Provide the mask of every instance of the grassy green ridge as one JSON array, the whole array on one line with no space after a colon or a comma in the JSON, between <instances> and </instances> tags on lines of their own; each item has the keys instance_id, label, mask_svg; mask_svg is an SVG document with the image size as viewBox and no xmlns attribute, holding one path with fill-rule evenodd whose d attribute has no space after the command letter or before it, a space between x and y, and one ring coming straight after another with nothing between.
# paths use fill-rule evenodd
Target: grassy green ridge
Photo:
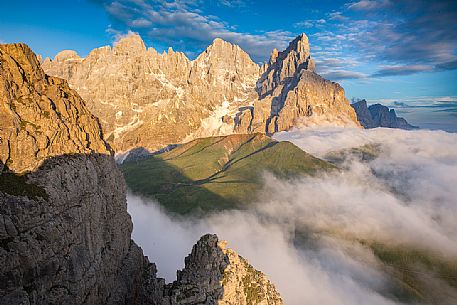
<instances>
[{"instance_id":1,"label":"grassy green ridge","mask_svg":"<svg viewBox=\"0 0 457 305\"><path fill-rule=\"evenodd\" d=\"M267 171L284 178L289 178L307 174L314 174L321 170L328 170L336 168L329 163L314 157L289 142L277 142L264 135L258 134L250 135L233 135L198 139L178 147L171 151L140 160L128 162L121 166L127 185L135 193L150 197L155 198L170 211L182 214L200 211L206 211L245 207L247 203L255 199L256 193L262 186L262 174Z\"/></svg>"}]
</instances>

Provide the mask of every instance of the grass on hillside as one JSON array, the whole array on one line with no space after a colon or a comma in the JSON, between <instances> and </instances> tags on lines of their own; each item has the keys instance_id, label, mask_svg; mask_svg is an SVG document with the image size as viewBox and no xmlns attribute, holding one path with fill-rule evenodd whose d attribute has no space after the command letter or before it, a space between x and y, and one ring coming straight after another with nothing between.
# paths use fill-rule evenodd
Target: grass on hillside
<instances>
[{"instance_id":1,"label":"grass on hillside","mask_svg":"<svg viewBox=\"0 0 457 305\"><path fill-rule=\"evenodd\" d=\"M313 174L321 170L327 170L336 168L331 164L316 158L304 152L290 142L276 142L263 135L238 135L198 139L178 147L171 151L145 159L126 163L121 166L124 176L129 187L133 192L150 197L155 198L170 211L184 214L197 211L206 211L245 207L247 203L255 199L256 193L262 186L262 175L266 170L280 177L287 178L307 174Z\"/></svg>"},{"instance_id":2,"label":"grass on hillside","mask_svg":"<svg viewBox=\"0 0 457 305\"><path fill-rule=\"evenodd\" d=\"M399 296L399 300L407 301L412 294L419 301L429 304L447 304L449 300L453 300L457 303L457 256L448 258L423 250L419 250L408 246L396 246L377 243L371 243L369 246L377 258L386 265L386 272L395 279L402 283L405 294Z\"/></svg>"}]
</instances>

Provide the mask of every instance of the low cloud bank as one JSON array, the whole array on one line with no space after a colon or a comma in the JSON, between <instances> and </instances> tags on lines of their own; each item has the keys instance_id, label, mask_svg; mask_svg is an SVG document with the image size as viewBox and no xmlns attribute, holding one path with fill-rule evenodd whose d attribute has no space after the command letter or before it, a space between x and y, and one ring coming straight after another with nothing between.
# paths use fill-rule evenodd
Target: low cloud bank
<instances>
[{"instance_id":1,"label":"low cloud bank","mask_svg":"<svg viewBox=\"0 0 457 305\"><path fill-rule=\"evenodd\" d=\"M323 157L329 152L374 143L382 144L379 158L369 162L363 162L351 157L344 162L345 171L291 181L280 180L268 174L265 175L265 187L257 202L248 211L228 211L197 219L180 219L171 217L162 210L158 203L128 194L128 206L134 222L134 238L157 265L160 275L171 281L175 279L176 270L183 267L184 258L201 235L209 232L218 234L220 238L228 240L230 246L257 268L265 273L274 282L287 304L395 304L389 297L390 281L379 267L379 262L371 251L357 243L355 239L375 240L397 244L405 244L446 256L456 256L457 250L456 224L457 214L457 135L441 132L382 129L367 130L334 128L296 130L275 135L278 140L289 140L310 153ZM302 238L303 242L297 246L297 232L307 232Z\"/></svg>"}]
</instances>

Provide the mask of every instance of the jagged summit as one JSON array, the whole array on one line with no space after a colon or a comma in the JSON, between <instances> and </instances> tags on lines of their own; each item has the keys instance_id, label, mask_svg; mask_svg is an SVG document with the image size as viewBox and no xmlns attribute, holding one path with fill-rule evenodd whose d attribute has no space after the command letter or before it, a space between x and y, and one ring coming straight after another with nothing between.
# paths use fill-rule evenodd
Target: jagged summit
<instances>
[{"instance_id":1,"label":"jagged summit","mask_svg":"<svg viewBox=\"0 0 457 305\"><path fill-rule=\"evenodd\" d=\"M62 62L66 61L67 60L77 60L81 59L81 58L76 51L72 50L64 50L58 53L57 53L53 60L55 61Z\"/></svg>"},{"instance_id":2,"label":"jagged summit","mask_svg":"<svg viewBox=\"0 0 457 305\"><path fill-rule=\"evenodd\" d=\"M309 41L307 36L305 33L301 33L303 34L298 35L294 40L290 42L288 48L284 51L287 53L291 52L292 50L299 53L304 53L304 55L309 56L310 50Z\"/></svg>"},{"instance_id":3,"label":"jagged summit","mask_svg":"<svg viewBox=\"0 0 457 305\"><path fill-rule=\"evenodd\" d=\"M193 247L191 254L185 258L185 268L177 273L177 281L167 287L168 296L165 297L164 304L188 305L197 304L232 304L283 305L282 299L275 287L266 277L263 273L255 269L243 258L234 251L225 247L227 242L219 240L217 236L213 234L205 234Z\"/></svg>"}]
</instances>

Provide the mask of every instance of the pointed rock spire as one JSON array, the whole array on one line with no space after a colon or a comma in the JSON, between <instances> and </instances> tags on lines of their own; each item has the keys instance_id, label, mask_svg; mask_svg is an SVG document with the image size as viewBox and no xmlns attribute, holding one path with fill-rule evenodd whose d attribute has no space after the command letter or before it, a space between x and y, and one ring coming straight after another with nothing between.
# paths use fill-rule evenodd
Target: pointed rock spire
<instances>
[{"instance_id":1,"label":"pointed rock spire","mask_svg":"<svg viewBox=\"0 0 457 305\"><path fill-rule=\"evenodd\" d=\"M308 38L306 34L302 33L303 34L298 35L289 45L285 52L288 53L292 51L294 51L298 53L303 53L309 56L310 50L309 42Z\"/></svg>"}]
</instances>

